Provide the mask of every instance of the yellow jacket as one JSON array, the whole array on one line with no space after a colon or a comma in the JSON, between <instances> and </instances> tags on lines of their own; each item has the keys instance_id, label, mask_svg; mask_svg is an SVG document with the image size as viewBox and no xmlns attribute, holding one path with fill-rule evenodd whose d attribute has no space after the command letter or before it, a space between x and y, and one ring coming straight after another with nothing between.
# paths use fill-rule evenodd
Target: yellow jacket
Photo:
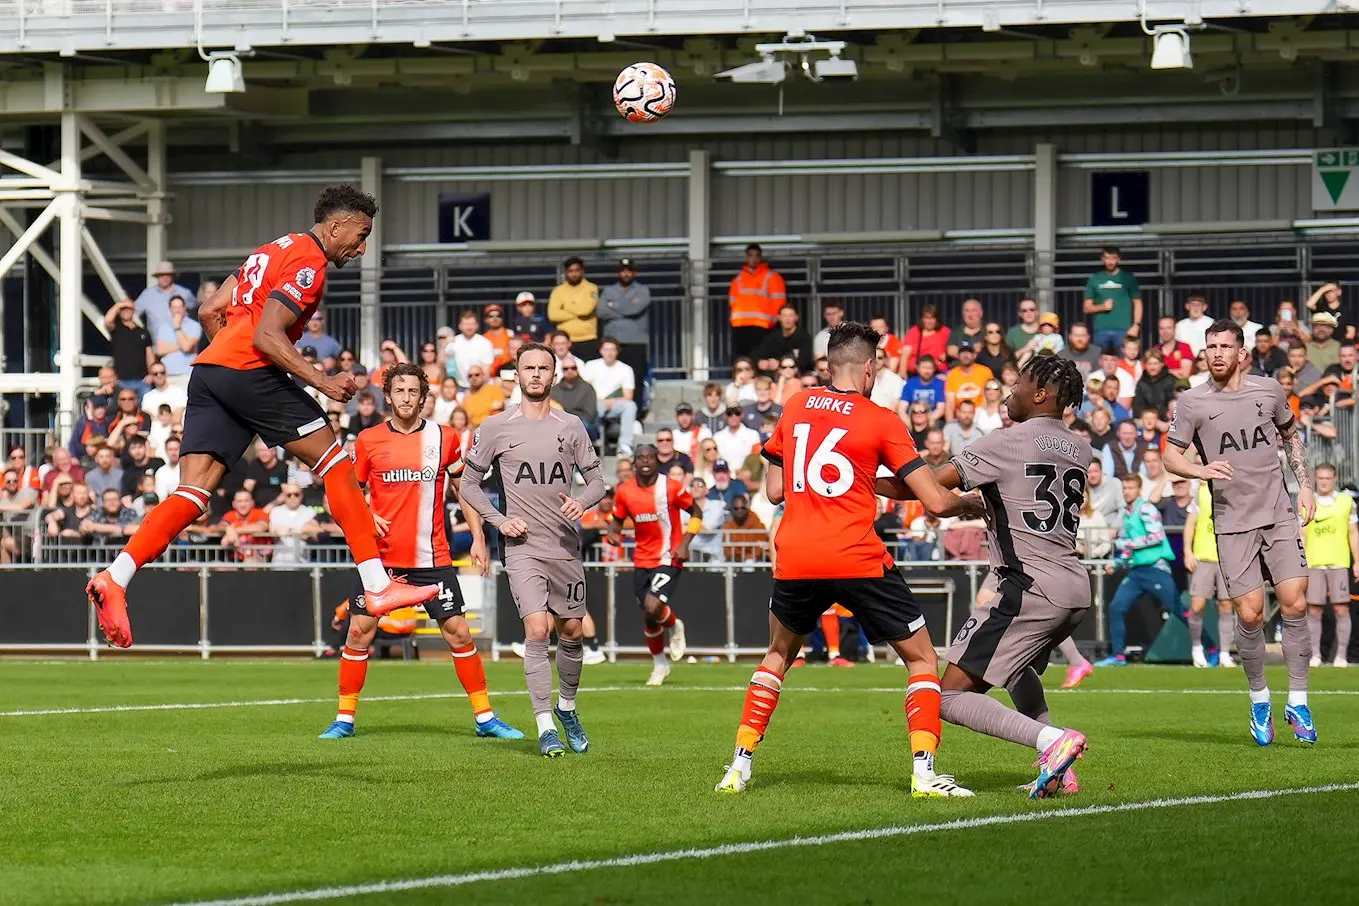
<instances>
[{"instance_id":1,"label":"yellow jacket","mask_svg":"<svg viewBox=\"0 0 1359 906\"><path fill-rule=\"evenodd\" d=\"M580 283L574 286L564 282L556 286L550 294L548 306L548 318L573 341L592 341L598 339L598 320L595 313L599 302L599 290L597 285L583 278Z\"/></svg>"}]
</instances>

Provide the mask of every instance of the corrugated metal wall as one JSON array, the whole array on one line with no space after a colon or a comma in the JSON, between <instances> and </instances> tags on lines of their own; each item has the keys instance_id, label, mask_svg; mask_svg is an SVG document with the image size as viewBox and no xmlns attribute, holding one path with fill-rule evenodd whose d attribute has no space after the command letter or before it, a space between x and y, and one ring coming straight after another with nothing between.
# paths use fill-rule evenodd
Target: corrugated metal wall
<instances>
[{"instance_id":1,"label":"corrugated metal wall","mask_svg":"<svg viewBox=\"0 0 1359 906\"><path fill-rule=\"evenodd\" d=\"M716 235L927 229L982 229L1032 226L1032 175L1024 172L973 174L961 172L921 175L713 177L712 232ZM555 239L660 238L686 235L686 181L670 178L610 180L553 180L481 183L412 183L387 180L383 219L388 243L423 243L437 240L437 199L440 191L491 193L494 238L510 240ZM1304 167L1219 167L1151 171L1151 220L1159 222L1293 218L1310 215L1309 174ZM305 222L319 185L183 186L175 190L170 246L175 249L247 247ZM1134 131L980 132L978 154L1028 154L1038 141L1053 141L1061 152L1125 152L1305 148L1331 143L1304 127L1215 130L1151 127ZM684 161L692 148L705 148L718 160L844 159L959 155L955 146L915 134L695 139L626 140L619 145L619 161ZM596 149L558 144L508 144L335 150L286 155L272 168L356 170L366 153L382 157L387 166L523 166L608 162ZM1089 216L1090 171L1067 169L1059 180L1059 225L1082 226ZM144 245L138 228L97 223L92 227L110 254L135 254ZM172 161L171 170L242 169L238 159L199 157Z\"/></svg>"}]
</instances>

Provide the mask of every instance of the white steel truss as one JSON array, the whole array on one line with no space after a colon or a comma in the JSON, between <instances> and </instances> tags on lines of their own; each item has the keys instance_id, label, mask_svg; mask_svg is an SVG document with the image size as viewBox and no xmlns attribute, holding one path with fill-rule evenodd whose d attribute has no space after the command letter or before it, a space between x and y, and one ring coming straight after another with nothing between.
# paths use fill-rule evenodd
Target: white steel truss
<instances>
[{"instance_id":1,"label":"white steel truss","mask_svg":"<svg viewBox=\"0 0 1359 906\"><path fill-rule=\"evenodd\" d=\"M0 393L57 394L61 419L73 418L84 367L91 363L82 350L82 315L107 337L103 309L85 295L81 284L87 263L115 301L127 295L86 222L93 220L138 224L147 230L148 274L165 252L165 135L163 122L137 123L111 136L86 116L68 109L60 113L60 160L44 164L0 149L0 236L12 236L14 241L0 253L0 277L28 256L58 284L57 372L0 373ZM100 156L107 157L127 180L92 179L85 176L83 163ZM147 166L140 165L123 149L123 143L147 135ZM57 254L55 260L38 241L55 225L57 232ZM26 226L25 210L39 209Z\"/></svg>"}]
</instances>

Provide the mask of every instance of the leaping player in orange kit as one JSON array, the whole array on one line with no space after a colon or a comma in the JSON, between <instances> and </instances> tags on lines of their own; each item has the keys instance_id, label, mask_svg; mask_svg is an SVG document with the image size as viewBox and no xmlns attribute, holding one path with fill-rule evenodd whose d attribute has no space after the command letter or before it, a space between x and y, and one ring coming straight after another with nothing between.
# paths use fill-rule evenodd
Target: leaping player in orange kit
<instances>
[{"instance_id":1,"label":"leaping player in orange kit","mask_svg":"<svg viewBox=\"0 0 1359 906\"><path fill-rule=\"evenodd\" d=\"M413 586L389 576L379 557L376 528L344 446L329 427L324 411L299 385L304 382L337 402L347 402L357 390L352 376L342 373L332 377L314 369L293 345L321 302L329 262L339 267L364 254L377 207L375 199L352 186L340 184L323 189L314 208L314 225L306 231L288 234L261 247L200 308L200 319L211 344L196 360L188 385L178 489L151 512L112 564L93 578L86 589L106 638L117 647L131 647L132 635L126 609L126 589L139 567L157 558L179 533L206 511L213 491L258 435L267 445L282 446L322 479L331 510L355 559L364 589L367 611L372 617L424 602L438 593L438 586Z\"/></svg>"},{"instance_id":2,"label":"leaping player in orange kit","mask_svg":"<svg viewBox=\"0 0 1359 906\"><path fill-rule=\"evenodd\" d=\"M683 659L686 646L684 624L674 613L668 602L678 583L683 562L688 559L691 540L702 528L702 509L682 482L676 482L660 474L657 448L648 444L637 448L634 458L635 476L617 487L615 507L609 522L608 537L611 544L618 544L623 521L631 517L635 526L634 573L634 592L644 612L646 644L655 664L646 685L659 687L670 673L665 649L671 662Z\"/></svg>"},{"instance_id":3,"label":"leaping player in orange kit","mask_svg":"<svg viewBox=\"0 0 1359 906\"><path fill-rule=\"evenodd\" d=\"M368 485L383 561L412 585L436 587L437 594L424 604L427 615L438 622L453 655L457 675L474 709L477 736L522 740L523 733L500 720L490 705L484 668L464 617L463 597L450 554L444 522L445 478L455 492L459 492L464 459L457 431L420 417L429 392L428 380L418 364L409 363L392 366L385 375L385 392L392 417L361 432L355 441L355 478ZM353 737L356 706L366 677L369 650L378 629L378 619L366 613L366 592L358 582L350 595L351 623L340 658L339 709L334 721L319 738L328 739ZM463 510L473 536L472 559L485 576L489 571L489 559L478 513L466 506Z\"/></svg>"},{"instance_id":4,"label":"leaping player in orange kit","mask_svg":"<svg viewBox=\"0 0 1359 906\"><path fill-rule=\"evenodd\" d=\"M869 325L849 321L832 329L829 342L830 385L799 392L789 401L762 454L767 461L766 492L771 503L787 502L776 541L777 556L769 622L771 637L767 653L748 686L732 759L716 789L720 792L742 793L750 781L752 755L764 736L778 702L784 675L821 614L836 601L855 614L871 643L888 643L904 660L910 673L905 703L913 755L912 794L917 797L959 797L973 794L933 768L941 731L941 693L936 654L919 607L873 526L877 513L876 496L893 488L892 480L876 478L880 465L909 487L928 512L940 516L981 516L985 508L979 494L956 495L942 487L921 459L902 420L868 399L874 385L879 334Z\"/></svg>"}]
</instances>

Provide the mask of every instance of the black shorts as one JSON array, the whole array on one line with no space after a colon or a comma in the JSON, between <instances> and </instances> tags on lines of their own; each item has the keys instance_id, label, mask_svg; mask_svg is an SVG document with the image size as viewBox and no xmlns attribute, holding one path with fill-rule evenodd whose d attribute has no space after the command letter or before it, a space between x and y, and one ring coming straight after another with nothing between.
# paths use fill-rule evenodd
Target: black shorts
<instances>
[{"instance_id":1,"label":"black shorts","mask_svg":"<svg viewBox=\"0 0 1359 906\"><path fill-rule=\"evenodd\" d=\"M894 568L885 567L881 578L775 580L769 609L784 627L801 636L810 636L818 625L820 616L836 602L853 613L869 640L876 644L906 639L925 627L925 620L901 573Z\"/></svg>"},{"instance_id":2,"label":"black shorts","mask_svg":"<svg viewBox=\"0 0 1359 906\"><path fill-rule=\"evenodd\" d=\"M290 375L275 367L241 370L206 364L193 366L188 386L181 454L208 453L230 467L239 461L257 435L267 444L281 446L329 427L325 412Z\"/></svg>"},{"instance_id":3,"label":"black shorts","mask_svg":"<svg viewBox=\"0 0 1359 906\"><path fill-rule=\"evenodd\" d=\"M457 570L452 567L437 567L433 568L391 568L393 576L404 578L412 586L439 585L440 591L435 597L425 602L423 606L428 616L438 622L464 614L464 599L461 592ZM356 571L354 585L350 597L350 614L367 614L364 605L364 589Z\"/></svg>"},{"instance_id":4,"label":"black shorts","mask_svg":"<svg viewBox=\"0 0 1359 906\"><path fill-rule=\"evenodd\" d=\"M674 592L682 571L679 566L660 566L650 569L634 569L634 592L639 605L643 605L648 594L653 595L663 602L668 604L670 595Z\"/></svg>"}]
</instances>

